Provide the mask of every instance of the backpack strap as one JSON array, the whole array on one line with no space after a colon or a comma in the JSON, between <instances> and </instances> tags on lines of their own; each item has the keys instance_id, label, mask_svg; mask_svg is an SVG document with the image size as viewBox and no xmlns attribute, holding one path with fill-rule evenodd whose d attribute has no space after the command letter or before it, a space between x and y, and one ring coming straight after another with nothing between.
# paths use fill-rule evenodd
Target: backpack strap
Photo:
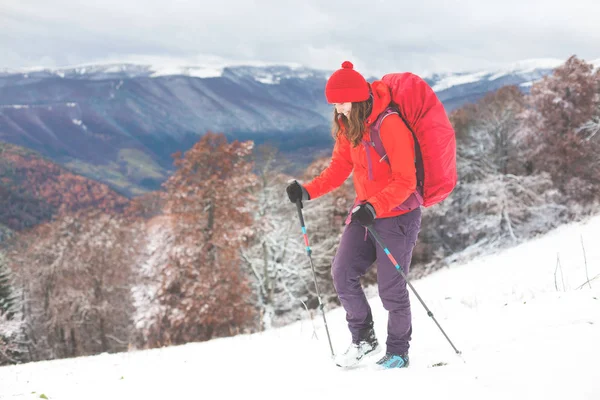
<instances>
[{"instance_id":1,"label":"backpack strap","mask_svg":"<svg viewBox=\"0 0 600 400\"><path fill-rule=\"evenodd\" d=\"M389 161L387 158L387 154L380 137L380 130L383 120L388 116L392 114L397 114L402 120L411 133L412 133L415 147L415 163L417 175L417 187L423 188L424 174L421 150L416 135L401 113L395 107L388 107L380 114L374 123L370 126L371 143L370 143L380 157L381 157L379 161L386 161L389 165Z\"/></svg>"},{"instance_id":2,"label":"backpack strap","mask_svg":"<svg viewBox=\"0 0 600 400\"><path fill-rule=\"evenodd\" d=\"M379 162L383 161L385 160L389 165L389 160L387 159L387 155L384 147L380 137L380 129L384 119L388 116L392 114L396 114L400 115L399 112L392 107L388 107L380 114L370 128L371 146L375 149L376 153L380 156Z\"/></svg>"},{"instance_id":3,"label":"backpack strap","mask_svg":"<svg viewBox=\"0 0 600 400\"><path fill-rule=\"evenodd\" d=\"M370 134L371 140L370 144L375 150L380 157L379 162L386 161L389 165L390 162L380 137L380 129L384 119L391 114L398 114L413 136L415 151L415 163L417 179L416 191L402 204L394 208L394 210L411 210L420 206L423 202L423 196L422 198L423 188L424 174L421 150L416 136L412 129L400 112L395 107L388 107L380 114L374 123L370 126ZM369 161L369 175L371 178L371 164Z\"/></svg>"}]
</instances>

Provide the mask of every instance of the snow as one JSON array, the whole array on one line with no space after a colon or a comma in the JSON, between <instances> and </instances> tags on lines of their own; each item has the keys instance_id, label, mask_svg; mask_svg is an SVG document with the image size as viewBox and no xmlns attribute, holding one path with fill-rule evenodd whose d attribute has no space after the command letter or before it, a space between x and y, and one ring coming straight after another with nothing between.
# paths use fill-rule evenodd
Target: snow
<instances>
[{"instance_id":1,"label":"snow","mask_svg":"<svg viewBox=\"0 0 600 400\"><path fill-rule=\"evenodd\" d=\"M262 74L264 75L256 76L254 79L259 82L265 84L272 85L279 84L280 82L280 78L272 74Z\"/></svg>"},{"instance_id":2,"label":"snow","mask_svg":"<svg viewBox=\"0 0 600 400\"><path fill-rule=\"evenodd\" d=\"M518 74L527 74L535 71L536 70L551 70L556 68L565 63L565 60L559 59L548 58L546 59L532 59L520 61L512 64L498 71L493 75L488 78L490 81L495 80L507 75Z\"/></svg>"},{"instance_id":3,"label":"snow","mask_svg":"<svg viewBox=\"0 0 600 400\"><path fill-rule=\"evenodd\" d=\"M411 365L409 369L378 371L369 365L345 371L333 365L321 315L315 312L311 317L284 327L259 333L159 349L34 363L0 368L0 399L37 399L42 394L53 400L96 399L211 399L230 398L291 399L364 399L368 398L447 399L600 399L599 361L600 354L600 247L594 244L600 235L600 215L587 221L560 227L546 235L515 247L443 269L412 283L450 338L462 352L462 357L457 355L413 295L413 339L411 343ZM327 321L336 353L342 351L350 341L343 310L339 308L327 312ZM385 341L386 313L376 295L370 298L376 323L375 328L381 342Z\"/></svg>"},{"instance_id":4,"label":"snow","mask_svg":"<svg viewBox=\"0 0 600 400\"><path fill-rule=\"evenodd\" d=\"M450 88L454 86L470 83L476 82L482 80L485 76L489 74L488 72L478 72L476 73L454 74L444 77L431 88L436 92L442 91Z\"/></svg>"},{"instance_id":5,"label":"snow","mask_svg":"<svg viewBox=\"0 0 600 400\"><path fill-rule=\"evenodd\" d=\"M85 131L89 130L88 129L86 125L84 124L82 120L76 119L72 119L73 124L74 124L80 127Z\"/></svg>"},{"instance_id":6,"label":"snow","mask_svg":"<svg viewBox=\"0 0 600 400\"><path fill-rule=\"evenodd\" d=\"M298 65L291 64L283 66L286 68L280 68L282 65L275 66L275 68L268 68L264 71L254 67L250 73L254 75L254 79L258 82L269 85L275 85L280 84L282 79L294 77L298 79L306 79L317 76L321 76L325 79L327 79L329 75L328 74L322 75L316 71L311 71Z\"/></svg>"},{"instance_id":7,"label":"snow","mask_svg":"<svg viewBox=\"0 0 600 400\"><path fill-rule=\"evenodd\" d=\"M153 77L166 76L181 75L193 77L204 78L209 78L218 77L222 76L223 72L223 68L215 67L208 67L196 66L192 67L172 66L159 66L149 68L154 71L150 76Z\"/></svg>"},{"instance_id":8,"label":"snow","mask_svg":"<svg viewBox=\"0 0 600 400\"><path fill-rule=\"evenodd\" d=\"M29 105L26 105L14 104L12 105L0 105L0 108L4 108L21 109L28 109L29 107Z\"/></svg>"},{"instance_id":9,"label":"snow","mask_svg":"<svg viewBox=\"0 0 600 400\"><path fill-rule=\"evenodd\" d=\"M260 68L279 67L286 67L293 71L295 76L310 76L304 67L297 63L274 63L258 61L245 61L227 60L212 56L198 57L199 62L191 63L187 60L169 57L132 57L121 60L109 60L100 62L49 68L40 66L15 69L0 69L0 74L21 74L44 73L56 75L62 78L69 76L78 76L88 75L92 78L96 75L103 77L114 74L131 77L152 77L175 76L180 75L201 78L213 78L223 76L225 68L248 67ZM267 84L279 83L268 77L259 76L257 80Z\"/></svg>"},{"instance_id":10,"label":"snow","mask_svg":"<svg viewBox=\"0 0 600 400\"><path fill-rule=\"evenodd\" d=\"M7 109L21 109L38 108L42 108L47 106L41 105L32 105L14 104L10 104L8 105L0 105L0 109L4 108ZM65 103L66 106L72 108L77 106L77 103ZM72 122L79 125L79 123L75 122L78 120L73 119ZM51 107L48 107L49 110L51 110Z\"/></svg>"},{"instance_id":11,"label":"snow","mask_svg":"<svg viewBox=\"0 0 600 400\"><path fill-rule=\"evenodd\" d=\"M437 92L445 90L454 86L481 81L493 81L508 75L517 75L526 76L538 70L551 70L563 64L566 60L549 58L542 58L540 59L529 59L505 65L493 70L486 70L474 72L464 72L460 73L444 74L440 80L435 83L433 90ZM431 78L434 76L430 74L423 76Z\"/></svg>"}]
</instances>

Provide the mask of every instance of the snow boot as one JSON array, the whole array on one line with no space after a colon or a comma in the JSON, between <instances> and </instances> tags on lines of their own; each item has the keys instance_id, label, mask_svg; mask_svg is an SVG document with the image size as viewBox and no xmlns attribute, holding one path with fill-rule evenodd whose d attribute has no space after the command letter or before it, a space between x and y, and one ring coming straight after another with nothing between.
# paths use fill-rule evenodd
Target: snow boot
<instances>
[{"instance_id":1,"label":"snow boot","mask_svg":"<svg viewBox=\"0 0 600 400\"><path fill-rule=\"evenodd\" d=\"M385 353L387 354L376 363L379 367L385 369L400 368L404 368L408 367L409 363L409 358L407 354L401 355L394 354L390 353Z\"/></svg>"},{"instance_id":2,"label":"snow boot","mask_svg":"<svg viewBox=\"0 0 600 400\"><path fill-rule=\"evenodd\" d=\"M335 361L337 366L346 368L355 366L365 359L366 356L371 356L378 353L381 349L373 328L370 328L366 333L363 338L356 342L353 341L344 353L335 357Z\"/></svg>"}]
</instances>

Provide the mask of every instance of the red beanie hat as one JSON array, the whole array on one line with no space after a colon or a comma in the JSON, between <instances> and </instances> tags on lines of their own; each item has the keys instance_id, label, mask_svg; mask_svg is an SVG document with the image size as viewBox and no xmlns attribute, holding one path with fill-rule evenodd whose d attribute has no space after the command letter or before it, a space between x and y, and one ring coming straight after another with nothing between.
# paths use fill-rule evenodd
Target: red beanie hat
<instances>
[{"instance_id":1,"label":"red beanie hat","mask_svg":"<svg viewBox=\"0 0 600 400\"><path fill-rule=\"evenodd\" d=\"M370 95L369 85L362 75L353 69L353 64L348 61L342 62L342 68L334 72L326 83L325 93L328 103L335 103L358 102L364 101L369 99Z\"/></svg>"}]
</instances>

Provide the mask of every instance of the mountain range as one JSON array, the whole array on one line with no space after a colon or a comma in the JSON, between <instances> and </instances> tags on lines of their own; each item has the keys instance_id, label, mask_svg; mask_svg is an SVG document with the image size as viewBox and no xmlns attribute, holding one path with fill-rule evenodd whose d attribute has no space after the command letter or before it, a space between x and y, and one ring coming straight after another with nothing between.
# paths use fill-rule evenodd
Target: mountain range
<instances>
[{"instance_id":1,"label":"mountain range","mask_svg":"<svg viewBox=\"0 0 600 400\"><path fill-rule=\"evenodd\" d=\"M214 67L206 66L162 66L127 64L100 64L56 69L0 70L0 140L32 149L75 172L107 184L124 195L131 196L158 188L172 170L172 153L189 148L205 131L223 132L231 139L253 139L257 144L269 142L293 158L298 165L306 165L318 155L327 154L332 143L329 131L332 109L325 101L323 90L330 71L317 70L295 65L235 66ZM423 77L433 88L449 112L505 85L520 85L526 92L531 84L548 74L565 60L545 59L524 61L499 70L427 75Z\"/></svg>"}]
</instances>

